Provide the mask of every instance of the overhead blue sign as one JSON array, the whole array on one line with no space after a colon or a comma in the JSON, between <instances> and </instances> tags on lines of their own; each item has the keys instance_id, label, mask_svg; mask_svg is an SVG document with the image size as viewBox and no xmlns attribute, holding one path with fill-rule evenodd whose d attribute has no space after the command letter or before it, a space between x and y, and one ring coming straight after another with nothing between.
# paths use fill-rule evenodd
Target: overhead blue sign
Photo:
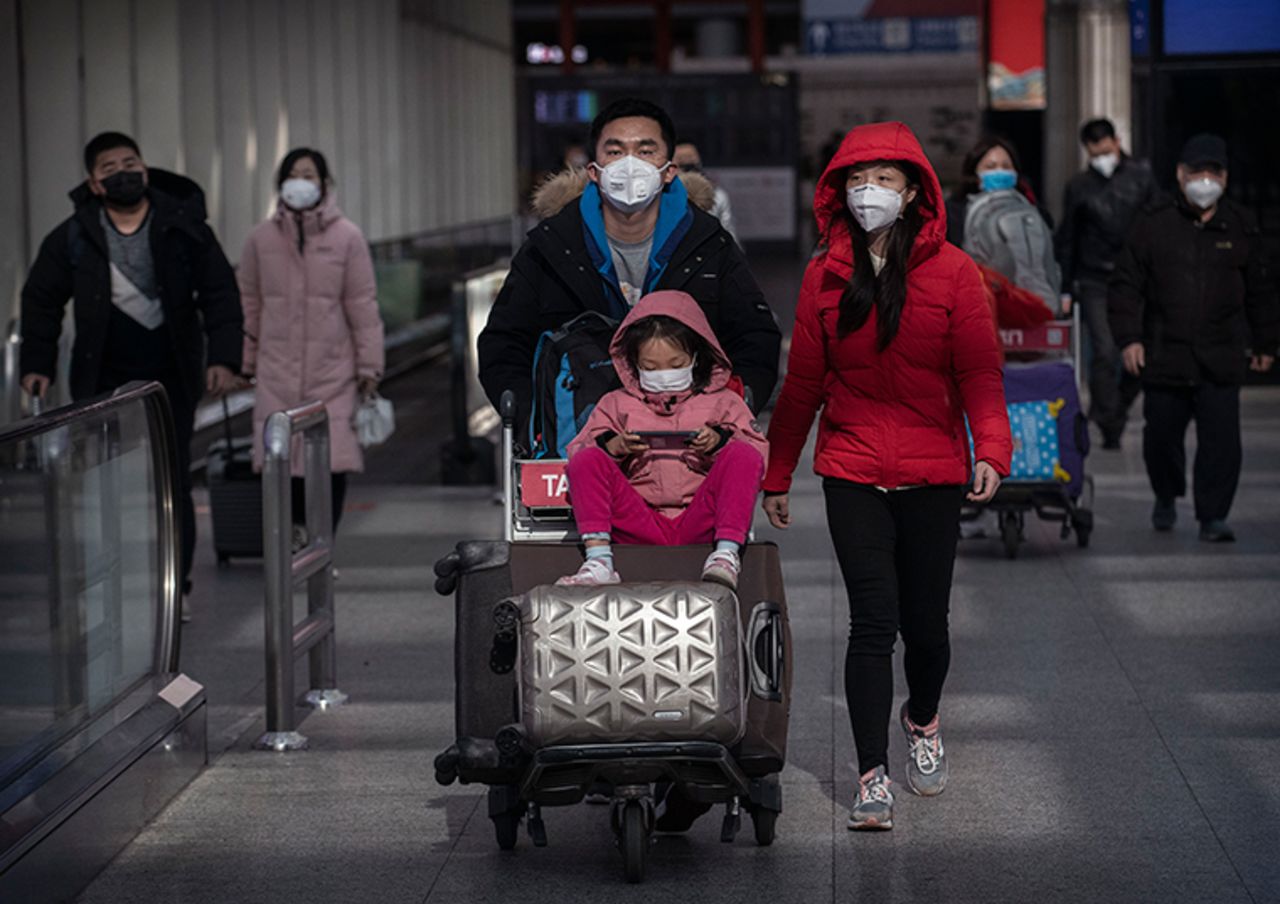
<instances>
[{"instance_id":1,"label":"overhead blue sign","mask_svg":"<svg viewBox=\"0 0 1280 904\"><path fill-rule=\"evenodd\" d=\"M1136 58L1144 58L1150 55L1151 40L1150 29L1150 0L1129 0L1129 11L1131 34L1131 55Z\"/></svg>"},{"instance_id":2,"label":"overhead blue sign","mask_svg":"<svg viewBox=\"0 0 1280 904\"><path fill-rule=\"evenodd\" d=\"M881 53L936 53L977 52L979 45L979 30L977 17L961 17L850 19L813 19L805 21L805 46L807 54L822 55Z\"/></svg>"}]
</instances>

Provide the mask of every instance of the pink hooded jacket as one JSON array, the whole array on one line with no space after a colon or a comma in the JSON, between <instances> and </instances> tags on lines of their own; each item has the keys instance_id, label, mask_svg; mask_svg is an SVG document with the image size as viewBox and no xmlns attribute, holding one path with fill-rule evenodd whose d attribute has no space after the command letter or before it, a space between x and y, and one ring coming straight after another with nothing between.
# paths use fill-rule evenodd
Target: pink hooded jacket
<instances>
[{"instance_id":1,"label":"pink hooded jacket","mask_svg":"<svg viewBox=\"0 0 1280 904\"><path fill-rule=\"evenodd\" d=\"M606 432L696 431L709 424L732 429L731 442L745 442L757 450L764 461L768 461L768 444L741 396L727 387L732 369L701 308L689 294L678 291L658 291L645 296L635 305L620 326L609 349L624 388L606 394L592 412L584 427L567 448L569 459L585 449L596 447L598 438ZM654 394L642 391L637 374L625 359L621 344L627 329L639 319L660 314L676 319L702 336L711 347L716 358L707 387L700 391ZM630 482L649 505L669 517L675 517L689 505L714 461L691 450L650 451L630 457L620 462Z\"/></svg>"},{"instance_id":2,"label":"pink hooded jacket","mask_svg":"<svg viewBox=\"0 0 1280 904\"><path fill-rule=\"evenodd\" d=\"M237 273L244 318L243 370L257 376L254 422L254 463L262 467L262 427L268 415L312 400L324 401L329 418L332 472L362 471L363 456L351 421L357 404L357 377L381 377L384 365L383 324L378 310L373 266L367 242L357 226L341 214L331 191L317 207L304 213L301 219L304 241L300 253L296 215L281 203L275 215L257 226L246 240ZM295 443L291 472L296 476L302 475L301 444Z\"/></svg>"}]
</instances>

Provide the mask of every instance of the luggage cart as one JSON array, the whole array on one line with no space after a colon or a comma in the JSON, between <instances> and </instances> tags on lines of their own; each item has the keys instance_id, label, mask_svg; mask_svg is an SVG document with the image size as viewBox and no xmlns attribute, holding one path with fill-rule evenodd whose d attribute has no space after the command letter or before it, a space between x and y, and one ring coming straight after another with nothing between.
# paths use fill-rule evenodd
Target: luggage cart
<instances>
[{"instance_id":1,"label":"luggage cart","mask_svg":"<svg viewBox=\"0 0 1280 904\"><path fill-rule=\"evenodd\" d=\"M539 747L531 742L519 707L520 600L524 592L573 571L581 561L579 539L568 500L563 460L520 459L515 446L515 398L508 392L502 399L503 541L466 541L435 565L437 592L455 596L457 627L455 646L457 741L435 759L436 778L441 784L479 782L489 784L488 807L499 848L506 851L517 845L522 822L535 848L548 844L541 807L577 804L598 788L610 788L611 825L628 883L642 881L655 830L654 784L669 784L692 802L724 805L721 842L733 843L741 827L744 810L751 818L757 845L772 844L782 803L779 775L783 766L791 683L790 631L776 545L750 543L744 550L737 600L740 630L746 728L740 740L729 745L696 737L662 740L642 739ZM686 583L705 557L708 547L618 547L614 550L621 570L652 588L656 582Z\"/></svg>"},{"instance_id":2,"label":"luggage cart","mask_svg":"<svg viewBox=\"0 0 1280 904\"><path fill-rule=\"evenodd\" d=\"M1067 439L1079 452L1081 474L1061 474L1055 479L1022 479L1012 477L1004 481L992 501L984 505L966 504L962 510L961 522L972 522L988 511L996 513L1001 542L1007 558L1015 559L1025 536L1025 519L1031 512L1042 520L1059 523L1061 539L1067 539L1074 533L1078 548L1088 548L1093 528L1094 480L1083 467L1089 446L1087 422L1081 413L1066 424L1058 421L1059 449L1064 448L1063 429L1071 431ZM1081 308L1076 304L1070 320L1055 320L1035 327L999 330L1006 356L1005 375L1006 391L1019 375L1019 369L1049 362L1065 363L1071 366L1077 408L1082 385Z\"/></svg>"}]
</instances>

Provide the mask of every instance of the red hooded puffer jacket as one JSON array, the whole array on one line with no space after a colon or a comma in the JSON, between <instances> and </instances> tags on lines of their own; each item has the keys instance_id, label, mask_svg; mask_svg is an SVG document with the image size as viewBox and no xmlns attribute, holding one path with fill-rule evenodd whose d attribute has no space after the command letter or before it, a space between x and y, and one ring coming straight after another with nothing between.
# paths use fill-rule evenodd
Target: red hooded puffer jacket
<instances>
[{"instance_id":1,"label":"red hooded puffer jacket","mask_svg":"<svg viewBox=\"0 0 1280 904\"><path fill-rule=\"evenodd\" d=\"M1003 476L1008 474L1012 445L1005 405L996 332L977 267L965 253L945 242L945 208L938 179L913 133L902 123L881 123L852 129L817 185L814 207L820 233L827 236L827 249L810 263L801 288L786 377L768 432L771 454L764 484L765 492L786 492L815 415L821 410L815 461L817 474L882 487L967 483L971 471L964 421L967 412L974 435L977 459L987 461ZM898 333L884 352L877 350L875 310L860 329L840 339L836 332L840 299L852 275L853 254L848 221L838 214L846 207L845 171L854 164L879 160L907 160L922 172L921 204L925 219L910 256L906 299Z\"/></svg>"}]
</instances>

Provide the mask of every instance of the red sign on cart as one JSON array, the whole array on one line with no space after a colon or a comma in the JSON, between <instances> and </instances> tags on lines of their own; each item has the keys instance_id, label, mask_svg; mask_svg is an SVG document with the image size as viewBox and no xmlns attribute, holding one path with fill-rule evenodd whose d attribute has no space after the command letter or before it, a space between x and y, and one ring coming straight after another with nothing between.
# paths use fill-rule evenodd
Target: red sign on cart
<instances>
[{"instance_id":1,"label":"red sign on cart","mask_svg":"<svg viewBox=\"0 0 1280 904\"><path fill-rule=\"evenodd\" d=\"M520 463L520 501L528 508L563 508L568 506L567 490L566 461L562 460L540 461L528 461Z\"/></svg>"},{"instance_id":2,"label":"red sign on cart","mask_svg":"<svg viewBox=\"0 0 1280 904\"><path fill-rule=\"evenodd\" d=\"M1067 351L1070 347L1071 328L1069 324L1048 323L1031 327L998 330L1004 349L1012 351Z\"/></svg>"}]
</instances>

